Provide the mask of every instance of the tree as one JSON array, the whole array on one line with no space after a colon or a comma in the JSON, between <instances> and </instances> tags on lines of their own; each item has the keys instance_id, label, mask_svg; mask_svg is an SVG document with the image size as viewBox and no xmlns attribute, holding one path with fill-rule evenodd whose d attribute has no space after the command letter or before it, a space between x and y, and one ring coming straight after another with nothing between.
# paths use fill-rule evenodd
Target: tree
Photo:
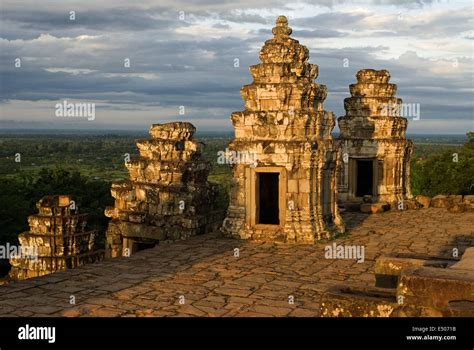
<instances>
[{"instance_id":1,"label":"tree","mask_svg":"<svg viewBox=\"0 0 474 350\"><path fill-rule=\"evenodd\" d=\"M474 132L467 132L468 140L458 151L447 150L440 154L433 155L424 161L419 162L415 161L412 162L412 189L414 194L421 194L433 197L438 194L444 194L461 195L474 194Z\"/></svg>"}]
</instances>

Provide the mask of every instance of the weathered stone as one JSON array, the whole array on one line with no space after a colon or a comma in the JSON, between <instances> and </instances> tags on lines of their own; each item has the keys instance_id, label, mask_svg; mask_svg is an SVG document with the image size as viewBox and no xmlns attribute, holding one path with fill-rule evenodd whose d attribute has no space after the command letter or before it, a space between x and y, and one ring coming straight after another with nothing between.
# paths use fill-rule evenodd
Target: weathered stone
<instances>
[{"instance_id":1,"label":"weathered stone","mask_svg":"<svg viewBox=\"0 0 474 350\"><path fill-rule=\"evenodd\" d=\"M474 271L474 247L470 247L465 250L460 261L450 266L450 268L455 269L463 269L470 270Z\"/></svg>"},{"instance_id":2,"label":"weathered stone","mask_svg":"<svg viewBox=\"0 0 474 350\"><path fill-rule=\"evenodd\" d=\"M381 202L377 203L364 203L360 204L360 211L364 213L374 214L379 213L381 213L390 209L390 204L389 204L385 202Z\"/></svg>"},{"instance_id":3,"label":"weathered stone","mask_svg":"<svg viewBox=\"0 0 474 350\"><path fill-rule=\"evenodd\" d=\"M369 289L353 288L332 288L324 293L321 300L321 316L335 317L340 316L367 316L418 317L469 317L474 315L474 248L467 248L462 257L461 261L456 263L454 259L428 258L384 257L377 259L375 267L376 287L381 287L389 296L379 293L376 288L375 293ZM383 313L377 312L383 309Z\"/></svg>"},{"instance_id":4,"label":"weathered stone","mask_svg":"<svg viewBox=\"0 0 474 350\"><path fill-rule=\"evenodd\" d=\"M452 203L452 198L447 197L449 196L441 195L436 195L438 196L433 197L431 201L431 207L438 208L447 208L451 206L453 202Z\"/></svg>"},{"instance_id":5,"label":"weathered stone","mask_svg":"<svg viewBox=\"0 0 474 350\"><path fill-rule=\"evenodd\" d=\"M436 205L441 205L447 208L448 211L452 213L461 213L463 212L474 211L474 202L471 201L472 197L474 198L474 196L466 195L468 196L454 195L448 195L450 196L436 196L440 198L440 202L440 203ZM444 200L441 200L444 197Z\"/></svg>"},{"instance_id":6,"label":"weathered stone","mask_svg":"<svg viewBox=\"0 0 474 350\"><path fill-rule=\"evenodd\" d=\"M254 82L241 88L241 92L245 105L245 111L232 113L231 117L235 130L235 138L229 147L232 154L245 156L232 163L234 180L228 212L222 230L226 235L246 239L289 242L313 242L320 239L333 237L335 233L345 231L335 199L335 175L340 162L336 145L331 135L335 122L334 114L323 110L323 102L327 94L327 87L313 82L319 72L316 65L308 63L309 53L307 48L288 36L292 33L285 16L279 16L273 31L274 37L266 42L260 52L261 63L249 68Z\"/></svg>"},{"instance_id":7,"label":"weathered stone","mask_svg":"<svg viewBox=\"0 0 474 350\"><path fill-rule=\"evenodd\" d=\"M373 199L371 195L364 195L363 198L363 203L372 203L372 202Z\"/></svg>"},{"instance_id":8,"label":"weathered stone","mask_svg":"<svg viewBox=\"0 0 474 350\"><path fill-rule=\"evenodd\" d=\"M461 195L449 195L448 198L450 198L452 202L452 203L457 204L459 204L463 202L463 196Z\"/></svg>"},{"instance_id":9,"label":"weathered stone","mask_svg":"<svg viewBox=\"0 0 474 350\"><path fill-rule=\"evenodd\" d=\"M170 122L172 123L160 124L154 124L150 129L150 136L154 139L163 139L179 141L184 140L191 140L196 130L196 129L191 123L181 122Z\"/></svg>"},{"instance_id":10,"label":"weathered stone","mask_svg":"<svg viewBox=\"0 0 474 350\"><path fill-rule=\"evenodd\" d=\"M420 203L419 203L414 199L406 199L398 203L398 206L403 208L403 210L416 209L418 209L422 207Z\"/></svg>"},{"instance_id":11,"label":"weathered stone","mask_svg":"<svg viewBox=\"0 0 474 350\"><path fill-rule=\"evenodd\" d=\"M451 203L447 210L452 213L461 213L466 211L470 209L470 205L465 203Z\"/></svg>"},{"instance_id":12,"label":"weathered stone","mask_svg":"<svg viewBox=\"0 0 474 350\"><path fill-rule=\"evenodd\" d=\"M454 259L432 259L410 258L406 258L391 256L382 256L377 259L374 270L376 281L376 286L386 288L396 288L402 270L409 267L418 267L425 266L441 268L445 268L452 265L456 262Z\"/></svg>"},{"instance_id":13,"label":"weathered stone","mask_svg":"<svg viewBox=\"0 0 474 350\"><path fill-rule=\"evenodd\" d=\"M474 317L474 302L470 301L450 301L448 305L448 308L443 312L443 316L450 317Z\"/></svg>"},{"instance_id":14,"label":"weathered stone","mask_svg":"<svg viewBox=\"0 0 474 350\"><path fill-rule=\"evenodd\" d=\"M361 202L344 202L343 205L344 209L348 211L360 211Z\"/></svg>"},{"instance_id":15,"label":"weathered stone","mask_svg":"<svg viewBox=\"0 0 474 350\"><path fill-rule=\"evenodd\" d=\"M463 202L467 203L474 204L474 195L465 195L463 198Z\"/></svg>"},{"instance_id":16,"label":"weathered stone","mask_svg":"<svg viewBox=\"0 0 474 350\"><path fill-rule=\"evenodd\" d=\"M415 198L416 201L424 208L428 208L430 206L431 200L429 197L420 195L417 195Z\"/></svg>"},{"instance_id":17,"label":"weathered stone","mask_svg":"<svg viewBox=\"0 0 474 350\"><path fill-rule=\"evenodd\" d=\"M323 293L320 304L321 317L390 317L395 309L398 307L396 299L395 292L373 287L369 287L357 289L345 287L334 287Z\"/></svg>"},{"instance_id":18,"label":"weathered stone","mask_svg":"<svg viewBox=\"0 0 474 350\"><path fill-rule=\"evenodd\" d=\"M115 208L106 208L105 215L112 218L107 231L107 255L113 257L130 254L144 247L149 247L162 241L175 241L216 229L222 220L222 213L216 207L217 185L206 181L211 164L201 159L200 143L192 139L196 128L190 123L182 122L174 122L163 124L154 124L150 129L151 140L138 140L137 145L141 156L126 163L131 179L124 181L117 181L112 184L111 192L115 200Z\"/></svg>"},{"instance_id":19,"label":"weathered stone","mask_svg":"<svg viewBox=\"0 0 474 350\"><path fill-rule=\"evenodd\" d=\"M395 97L396 85L388 83L390 76L389 72L385 70L364 69L357 73L357 83L350 85L351 97L344 99L346 114L338 119L340 131L340 150L344 161L338 173L338 202L343 203L353 201L362 201L366 196L370 196L373 202L385 201L393 205L411 198L410 181L410 159L413 147L412 141L406 139L407 119L400 116L401 99Z\"/></svg>"},{"instance_id":20,"label":"weathered stone","mask_svg":"<svg viewBox=\"0 0 474 350\"><path fill-rule=\"evenodd\" d=\"M22 249L28 249L27 254L20 254L10 258L11 269L9 273L9 279L17 280L40 276L94 262L103 259L104 251L95 249L95 241L96 231L86 231L87 214L79 214L77 205L69 195L44 196L36 205L40 213L29 216L28 220L30 228L29 232L21 233L18 238Z\"/></svg>"},{"instance_id":21,"label":"weathered stone","mask_svg":"<svg viewBox=\"0 0 474 350\"><path fill-rule=\"evenodd\" d=\"M449 303L453 301L465 301L474 302L474 270L458 269L450 269L452 268L443 269L431 267L410 267L402 270L399 284L397 288L397 296L401 296L404 304L422 306L426 306L441 312L449 307Z\"/></svg>"}]
</instances>

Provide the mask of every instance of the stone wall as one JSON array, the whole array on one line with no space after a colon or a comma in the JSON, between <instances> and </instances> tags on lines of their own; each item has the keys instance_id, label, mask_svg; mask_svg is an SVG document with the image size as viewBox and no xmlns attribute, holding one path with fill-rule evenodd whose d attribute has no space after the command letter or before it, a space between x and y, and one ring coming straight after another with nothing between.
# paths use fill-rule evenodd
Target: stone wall
<instances>
[{"instance_id":1,"label":"stone wall","mask_svg":"<svg viewBox=\"0 0 474 350\"><path fill-rule=\"evenodd\" d=\"M210 164L201 159L201 143L193 139L195 128L191 123L181 122L163 124L154 124L150 129L151 139L140 140L136 143L141 156L126 163L130 176L128 180L114 182L110 191L115 199L115 206L107 208L105 214L112 219L109 224L107 232L107 256L115 257L138 250L143 246L150 246L162 241L172 241L211 231L217 228L221 223L222 213L214 206L218 191L217 185L208 182L207 178L210 168Z\"/></svg>"},{"instance_id":2,"label":"stone wall","mask_svg":"<svg viewBox=\"0 0 474 350\"><path fill-rule=\"evenodd\" d=\"M309 54L308 49L296 40L289 37L292 31L285 17L279 16L272 31L275 37L266 41L260 53L262 63L249 67L254 82L241 88L241 93L245 106L244 112L233 112L231 118L235 131L235 138L228 147L237 154L250 154L251 162L241 162L233 165L233 184L229 209L222 231L229 236L256 240L310 243L320 239L332 237L335 232L342 232L344 227L336 205L336 173L339 162L337 147L330 134L336 122L333 113L323 110L323 102L327 94L327 87L313 82L318 74L318 66L308 63ZM262 173L275 173L278 177L278 211L279 219L277 224L262 224L259 218Z\"/></svg>"},{"instance_id":3,"label":"stone wall","mask_svg":"<svg viewBox=\"0 0 474 350\"><path fill-rule=\"evenodd\" d=\"M28 251L28 255L20 255L10 258L11 269L9 273L9 278L15 280L40 276L97 261L103 258L103 250L96 250L94 246L95 231L86 230L87 214L78 214L77 206L68 195L44 196L37 204L39 213L28 217L30 230L19 235L18 239L22 248Z\"/></svg>"}]
</instances>

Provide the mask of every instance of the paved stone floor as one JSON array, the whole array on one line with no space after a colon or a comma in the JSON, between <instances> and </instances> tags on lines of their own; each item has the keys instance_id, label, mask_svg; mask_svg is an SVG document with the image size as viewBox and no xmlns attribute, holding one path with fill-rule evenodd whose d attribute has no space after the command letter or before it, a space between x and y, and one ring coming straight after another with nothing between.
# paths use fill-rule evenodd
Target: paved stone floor
<instances>
[{"instance_id":1,"label":"paved stone floor","mask_svg":"<svg viewBox=\"0 0 474 350\"><path fill-rule=\"evenodd\" d=\"M474 245L474 213L453 214L441 209L430 208L403 212L391 212L369 216L358 213L348 213L344 215L350 233L334 241L339 245L363 245L365 249L365 261L359 264L354 260L332 260L324 258L324 247L332 242L313 245L287 245L259 244L223 238L215 234L195 237L189 240L160 246L137 253L128 258L117 258L42 277L0 286L0 315L5 316L290 316L319 316L319 297L326 288L336 284L355 285L361 286L374 284L373 270L375 259L382 254L398 252L451 257L453 248L459 248L460 256L466 247ZM239 249L239 257L234 256L235 248ZM75 306L70 303L72 295L75 299Z\"/></svg>"}]
</instances>

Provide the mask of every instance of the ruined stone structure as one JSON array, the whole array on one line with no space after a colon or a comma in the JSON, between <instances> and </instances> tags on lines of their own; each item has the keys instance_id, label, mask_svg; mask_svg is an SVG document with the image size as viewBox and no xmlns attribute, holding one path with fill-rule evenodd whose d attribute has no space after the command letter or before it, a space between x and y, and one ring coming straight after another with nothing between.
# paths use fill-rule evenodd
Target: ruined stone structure
<instances>
[{"instance_id":1,"label":"ruined stone structure","mask_svg":"<svg viewBox=\"0 0 474 350\"><path fill-rule=\"evenodd\" d=\"M343 203L363 201L364 196L369 196L372 202L381 202L394 203L411 198L410 185L410 159L412 152L412 141L406 139L407 119L400 116L402 99L395 97L396 85L389 83L390 75L386 70L363 69L357 73L357 83L350 85L351 97L345 99L344 104L346 115L338 119L343 165L340 169L338 180L338 200Z\"/></svg>"},{"instance_id":2,"label":"ruined stone structure","mask_svg":"<svg viewBox=\"0 0 474 350\"><path fill-rule=\"evenodd\" d=\"M94 241L97 232L86 230L87 214L79 214L76 206L69 195L44 196L37 204L39 213L27 217L30 228L29 232L21 233L18 238L21 246L21 250L27 254L19 254L15 257L10 258L11 269L9 273L9 278L15 280L31 278L75 267L100 260L104 254L103 250L94 250Z\"/></svg>"},{"instance_id":3,"label":"ruined stone structure","mask_svg":"<svg viewBox=\"0 0 474 350\"><path fill-rule=\"evenodd\" d=\"M239 162L233 166L233 185L228 213L221 230L228 235L246 239L309 243L324 238L332 237L335 231L343 231L344 227L336 205L336 170L338 166L338 155L337 148L331 136L331 132L335 124L335 116L322 108L327 94L326 86L313 83L318 74L318 67L307 62L309 57L308 49L296 40L289 37L292 32L285 16L279 16L272 31L275 37L266 41L259 54L262 63L249 67L254 81L240 90L246 107L243 112L234 112L231 117L235 130L235 137L229 148L242 159L250 159L252 162Z\"/></svg>"},{"instance_id":4,"label":"ruined stone structure","mask_svg":"<svg viewBox=\"0 0 474 350\"><path fill-rule=\"evenodd\" d=\"M377 259L374 270L376 282L374 286L359 288L361 287L335 286L330 288L322 295L320 303L322 317L459 317L474 317L474 247L470 247L465 250L460 260L455 258L404 255L382 256Z\"/></svg>"},{"instance_id":5,"label":"ruined stone structure","mask_svg":"<svg viewBox=\"0 0 474 350\"><path fill-rule=\"evenodd\" d=\"M150 129L151 139L139 140L137 144L140 154L138 158L126 163L131 179L112 183L111 194L115 199L115 207L107 207L105 214L111 219L107 232L107 256L116 257L152 246L161 241L176 240L211 231L219 226L219 212L214 208L217 195L217 185L208 182L207 178L211 164L201 159L200 143L192 138L196 128L191 123L181 122L163 124L154 124Z\"/></svg>"}]
</instances>

